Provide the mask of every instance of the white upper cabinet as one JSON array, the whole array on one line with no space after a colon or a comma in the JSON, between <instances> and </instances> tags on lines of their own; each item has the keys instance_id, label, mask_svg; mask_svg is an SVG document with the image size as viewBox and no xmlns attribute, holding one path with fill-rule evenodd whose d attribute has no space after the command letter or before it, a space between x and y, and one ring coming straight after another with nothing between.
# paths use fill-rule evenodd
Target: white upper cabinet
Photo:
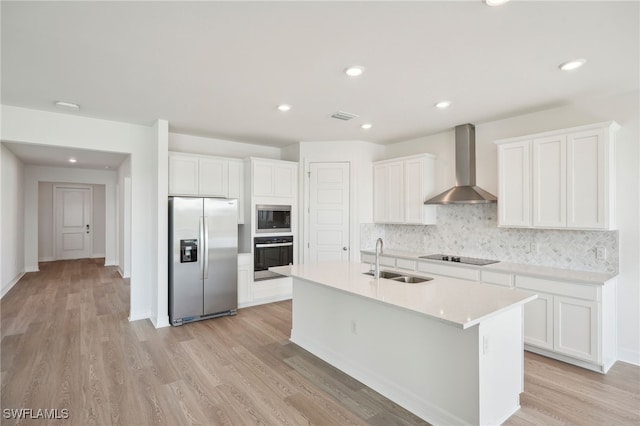
<instances>
[{"instance_id":1,"label":"white upper cabinet","mask_svg":"<svg viewBox=\"0 0 640 426\"><path fill-rule=\"evenodd\" d=\"M199 159L196 157L169 155L169 195L199 195Z\"/></svg>"},{"instance_id":2,"label":"white upper cabinet","mask_svg":"<svg viewBox=\"0 0 640 426\"><path fill-rule=\"evenodd\" d=\"M228 186L229 182L228 171L228 159L208 158L199 158L199 194L203 196L220 197L228 198Z\"/></svg>"},{"instance_id":3,"label":"white upper cabinet","mask_svg":"<svg viewBox=\"0 0 640 426\"><path fill-rule=\"evenodd\" d=\"M533 155L533 227L556 228L566 227L566 174L567 170L566 159L566 136L560 135L533 139Z\"/></svg>"},{"instance_id":4,"label":"white upper cabinet","mask_svg":"<svg viewBox=\"0 0 640 426\"><path fill-rule=\"evenodd\" d=\"M244 199L243 171L244 165L242 160L219 157L169 152L169 196L205 196L238 199L238 223L244 223L244 213L243 209Z\"/></svg>"},{"instance_id":5,"label":"white upper cabinet","mask_svg":"<svg viewBox=\"0 0 640 426\"><path fill-rule=\"evenodd\" d=\"M587 228L600 229L615 228L615 207L614 203L615 191L614 145L609 139L603 128L588 131L572 133L567 138L567 226L574 228ZM598 173L593 171L603 171Z\"/></svg>"},{"instance_id":6,"label":"white upper cabinet","mask_svg":"<svg viewBox=\"0 0 640 426\"><path fill-rule=\"evenodd\" d=\"M424 201L433 194L434 187L435 157L429 154L392 159L374 163L374 223L435 224L436 217L435 212L436 206L425 206Z\"/></svg>"},{"instance_id":7,"label":"white upper cabinet","mask_svg":"<svg viewBox=\"0 0 640 426\"><path fill-rule=\"evenodd\" d=\"M619 127L614 121L497 141L498 153L499 196L498 200L499 226L559 229L587 229L608 230L615 229L615 132Z\"/></svg>"},{"instance_id":8,"label":"white upper cabinet","mask_svg":"<svg viewBox=\"0 0 640 426\"><path fill-rule=\"evenodd\" d=\"M526 227L531 225L531 168L530 141L524 141L501 145L498 148L499 185L498 194L498 219L501 226Z\"/></svg>"},{"instance_id":9,"label":"white upper cabinet","mask_svg":"<svg viewBox=\"0 0 640 426\"><path fill-rule=\"evenodd\" d=\"M272 197L295 198L296 196L298 163L276 160L252 159L251 162L252 166L253 190L253 196L258 197Z\"/></svg>"}]
</instances>

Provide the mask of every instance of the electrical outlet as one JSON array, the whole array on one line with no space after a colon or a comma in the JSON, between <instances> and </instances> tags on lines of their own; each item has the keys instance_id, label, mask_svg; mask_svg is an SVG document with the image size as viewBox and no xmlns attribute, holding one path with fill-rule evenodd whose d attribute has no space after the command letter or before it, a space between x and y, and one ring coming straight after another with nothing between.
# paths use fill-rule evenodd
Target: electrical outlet
<instances>
[{"instance_id":1,"label":"electrical outlet","mask_svg":"<svg viewBox=\"0 0 640 426\"><path fill-rule=\"evenodd\" d=\"M601 247L597 247L596 250L596 258L601 260L605 260L607 256L606 248Z\"/></svg>"},{"instance_id":2,"label":"electrical outlet","mask_svg":"<svg viewBox=\"0 0 640 426\"><path fill-rule=\"evenodd\" d=\"M535 254L535 255L539 254L539 244L534 242L533 241L530 245L530 253Z\"/></svg>"}]
</instances>

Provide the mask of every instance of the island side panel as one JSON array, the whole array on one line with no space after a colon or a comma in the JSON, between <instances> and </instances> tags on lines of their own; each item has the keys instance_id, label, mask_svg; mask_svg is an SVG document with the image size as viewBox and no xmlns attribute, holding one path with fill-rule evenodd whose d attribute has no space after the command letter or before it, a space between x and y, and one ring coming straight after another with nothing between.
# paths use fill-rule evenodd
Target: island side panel
<instances>
[{"instance_id":1,"label":"island side panel","mask_svg":"<svg viewBox=\"0 0 640 426\"><path fill-rule=\"evenodd\" d=\"M480 372L478 325L465 330L431 319L421 314L293 277L293 319L291 341L353 377L432 424L480 424L479 406Z\"/></svg>"},{"instance_id":2,"label":"island side panel","mask_svg":"<svg viewBox=\"0 0 640 426\"><path fill-rule=\"evenodd\" d=\"M523 305L516 305L510 309L484 321L479 325L480 379L480 425L500 425L520 408L519 394L524 391L524 362Z\"/></svg>"}]
</instances>

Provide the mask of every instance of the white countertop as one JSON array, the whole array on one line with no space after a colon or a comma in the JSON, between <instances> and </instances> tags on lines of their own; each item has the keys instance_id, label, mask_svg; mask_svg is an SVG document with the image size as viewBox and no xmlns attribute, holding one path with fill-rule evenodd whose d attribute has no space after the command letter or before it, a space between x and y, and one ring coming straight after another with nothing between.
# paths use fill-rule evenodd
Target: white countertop
<instances>
[{"instance_id":1,"label":"white countertop","mask_svg":"<svg viewBox=\"0 0 640 426\"><path fill-rule=\"evenodd\" d=\"M481 266L464 264L419 258L421 256L437 253L432 250L428 250L424 253L418 253L402 251L389 250L385 250L382 254L387 256L454 266L470 268L477 270L486 270L507 273L517 275L525 275L535 277L588 284L592 284L601 285L615 277L618 274L571 270L559 268L506 262L502 262ZM360 252L371 254L375 254L375 249L364 249Z\"/></svg>"},{"instance_id":2,"label":"white countertop","mask_svg":"<svg viewBox=\"0 0 640 426\"><path fill-rule=\"evenodd\" d=\"M433 280L414 284L408 284L387 279L376 279L363 273L369 270L369 264L350 262L324 262L316 264L303 264L269 268L271 271L324 285L348 293L357 295L417 312L438 320L463 329L471 327L503 311L535 299L537 295L519 290L505 288L434 275ZM416 276L429 276L418 272L410 272ZM393 270L391 267L383 270Z\"/></svg>"}]
</instances>

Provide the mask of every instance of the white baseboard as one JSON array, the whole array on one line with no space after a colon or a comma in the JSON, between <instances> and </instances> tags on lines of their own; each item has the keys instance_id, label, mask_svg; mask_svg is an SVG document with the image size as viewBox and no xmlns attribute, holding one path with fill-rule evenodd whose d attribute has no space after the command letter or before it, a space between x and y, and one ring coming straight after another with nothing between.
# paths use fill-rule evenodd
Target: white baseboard
<instances>
[{"instance_id":1,"label":"white baseboard","mask_svg":"<svg viewBox=\"0 0 640 426\"><path fill-rule=\"evenodd\" d=\"M106 257L104 253L93 253L91 256L92 260L94 258L104 258Z\"/></svg>"},{"instance_id":2,"label":"white baseboard","mask_svg":"<svg viewBox=\"0 0 640 426\"><path fill-rule=\"evenodd\" d=\"M13 280L3 287L0 293L0 299L4 297L17 283L25 274L25 272L20 272Z\"/></svg>"},{"instance_id":3,"label":"white baseboard","mask_svg":"<svg viewBox=\"0 0 640 426\"><path fill-rule=\"evenodd\" d=\"M130 275L125 275L125 274L121 267L120 268L119 264L117 270L121 277L125 279L130 278ZM114 264L115 265L118 263Z\"/></svg>"},{"instance_id":4,"label":"white baseboard","mask_svg":"<svg viewBox=\"0 0 640 426\"><path fill-rule=\"evenodd\" d=\"M43 257L39 258L39 262L46 262L55 261L55 258L52 256L45 256L47 257Z\"/></svg>"},{"instance_id":5,"label":"white baseboard","mask_svg":"<svg viewBox=\"0 0 640 426\"><path fill-rule=\"evenodd\" d=\"M151 319L151 312L149 311L141 311L139 312L131 312L128 318L129 322L130 322L147 319Z\"/></svg>"},{"instance_id":6,"label":"white baseboard","mask_svg":"<svg viewBox=\"0 0 640 426\"><path fill-rule=\"evenodd\" d=\"M114 259L106 259L105 257L105 266L117 266L118 264L118 262Z\"/></svg>"},{"instance_id":7,"label":"white baseboard","mask_svg":"<svg viewBox=\"0 0 640 426\"><path fill-rule=\"evenodd\" d=\"M35 266L26 266L25 268L25 272L39 272L39 266L37 265Z\"/></svg>"},{"instance_id":8,"label":"white baseboard","mask_svg":"<svg viewBox=\"0 0 640 426\"><path fill-rule=\"evenodd\" d=\"M251 301L238 303L238 308L244 308L261 305L286 300L292 299L292 294L286 294L282 295L254 300Z\"/></svg>"},{"instance_id":9,"label":"white baseboard","mask_svg":"<svg viewBox=\"0 0 640 426\"><path fill-rule=\"evenodd\" d=\"M640 353L626 348L618 348L618 360L631 364L635 365L640 366Z\"/></svg>"},{"instance_id":10,"label":"white baseboard","mask_svg":"<svg viewBox=\"0 0 640 426\"><path fill-rule=\"evenodd\" d=\"M158 328L169 327L170 325L168 316L164 317L159 320L154 320L154 318L152 318L150 319L155 328Z\"/></svg>"}]
</instances>

